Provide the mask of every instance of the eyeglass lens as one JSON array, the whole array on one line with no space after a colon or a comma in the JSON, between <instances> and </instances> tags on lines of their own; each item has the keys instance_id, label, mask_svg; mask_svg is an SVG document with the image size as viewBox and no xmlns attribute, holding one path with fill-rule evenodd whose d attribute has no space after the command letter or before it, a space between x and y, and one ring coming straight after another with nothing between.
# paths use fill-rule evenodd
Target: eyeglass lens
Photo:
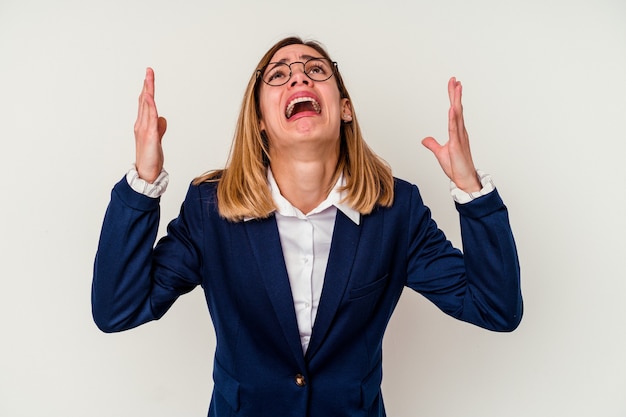
<instances>
[{"instance_id":1,"label":"eyeglass lens","mask_svg":"<svg viewBox=\"0 0 626 417\"><path fill-rule=\"evenodd\" d=\"M268 84L274 86L279 86L285 84L290 80L292 73L292 65L297 64L302 65L304 73L307 77L314 81L324 81L330 78L333 74L333 67L330 61L324 58L312 58L305 62L295 61L289 64L278 62L268 64L267 68L263 76L263 81Z\"/></svg>"}]
</instances>

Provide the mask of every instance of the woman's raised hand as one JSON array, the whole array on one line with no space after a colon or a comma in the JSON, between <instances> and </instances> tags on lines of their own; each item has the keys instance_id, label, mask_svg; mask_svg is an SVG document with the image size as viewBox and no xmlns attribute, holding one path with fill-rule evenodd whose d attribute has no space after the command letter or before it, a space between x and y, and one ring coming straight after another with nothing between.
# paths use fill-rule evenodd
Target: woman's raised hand
<instances>
[{"instance_id":1,"label":"woman's raised hand","mask_svg":"<svg viewBox=\"0 0 626 417\"><path fill-rule=\"evenodd\" d=\"M134 127L136 150L136 159L135 164L139 177L150 183L154 182L160 174L163 167L164 157L161 142L167 127L166 119L158 116L157 110L154 98L154 72L151 68L147 68L142 92L139 97L138 115Z\"/></svg>"},{"instance_id":2,"label":"woman's raised hand","mask_svg":"<svg viewBox=\"0 0 626 417\"><path fill-rule=\"evenodd\" d=\"M449 141L441 146L433 137L427 137L422 140L422 144L434 154L445 173L456 185L460 189L468 193L479 191L482 187L478 178L471 154L468 134L465 128L463 113L463 109L461 101L462 95L462 84L453 77L448 81L448 91L450 102L450 107L448 116L449 120Z\"/></svg>"}]
</instances>

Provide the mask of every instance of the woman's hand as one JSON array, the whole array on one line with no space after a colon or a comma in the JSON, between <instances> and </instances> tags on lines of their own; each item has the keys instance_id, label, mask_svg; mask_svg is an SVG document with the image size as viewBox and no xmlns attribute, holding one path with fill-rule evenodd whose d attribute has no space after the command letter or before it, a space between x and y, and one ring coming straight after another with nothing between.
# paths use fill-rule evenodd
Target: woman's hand
<instances>
[{"instance_id":1,"label":"woman's hand","mask_svg":"<svg viewBox=\"0 0 626 417\"><path fill-rule=\"evenodd\" d=\"M136 147L136 159L135 164L139 177L150 183L154 182L160 174L163 167L164 158L161 143L162 139L167 127L166 119L158 116L157 110L154 98L154 71L149 67L146 71L143 89L139 97L139 106L137 119L134 126L134 130Z\"/></svg>"},{"instance_id":2,"label":"woman's hand","mask_svg":"<svg viewBox=\"0 0 626 417\"><path fill-rule=\"evenodd\" d=\"M463 113L463 109L461 101L462 95L462 84L453 77L449 80L448 87L448 92L450 101L449 118L449 141L442 146L432 137L427 137L422 140L422 144L434 154L445 173L456 185L460 189L468 193L479 191L482 187L478 178L471 154L468 134L465 128Z\"/></svg>"}]
</instances>

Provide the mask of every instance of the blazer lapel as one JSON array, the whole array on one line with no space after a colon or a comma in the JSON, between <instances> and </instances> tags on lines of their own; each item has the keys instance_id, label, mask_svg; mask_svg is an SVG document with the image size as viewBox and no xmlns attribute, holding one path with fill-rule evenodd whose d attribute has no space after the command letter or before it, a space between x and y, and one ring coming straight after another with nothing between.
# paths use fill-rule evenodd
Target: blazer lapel
<instances>
[{"instance_id":1,"label":"blazer lapel","mask_svg":"<svg viewBox=\"0 0 626 417\"><path fill-rule=\"evenodd\" d=\"M275 217L262 220L253 220L245 222L247 233L250 240L252 249L257 262L277 319L281 325L285 338L299 363L304 367L304 358L300 341L293 300Z\"/></svg>"},{"instance_id":2,"label":"blazer lapel","mask_svg":"<svg viewBox=\"0 0 626 417\"><path fill-rule=\"evenodd\" d=\"M350 275L360 236L361 228L338 209L335 223L328 263L326 269L322 293L315 321L311 340L306 353L307 361L311 358L319 348L327 333L344 294Z\"/></svg>"}]
</instances>

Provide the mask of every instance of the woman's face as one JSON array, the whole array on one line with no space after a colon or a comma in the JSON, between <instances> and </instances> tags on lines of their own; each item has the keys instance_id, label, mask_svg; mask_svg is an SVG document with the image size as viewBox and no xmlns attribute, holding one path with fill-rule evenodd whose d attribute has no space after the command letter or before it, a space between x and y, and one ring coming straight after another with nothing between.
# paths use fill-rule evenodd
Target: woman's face
<instances>
[{"instance_id":1,"label":"woman's face","mask_svg":"<svg viewBox=\"0 0 626 417\"><path fill-rule=\"evenodd\" d=\"M343 114L351 115L351 110L347 99L341 98L334 76L325 81L315 81L304 74L304 64L295 63L291 67L291 78L285 84L278 86L271 86L260 80L262 84L259 90L259 102L261 114L260 129L266 133L270 143L270 152L303 144L325 145L336 146L339 142L340 128ZM296 62L305 62L312 58L323 58L316 50L306 45L289 45L277 51L270 62L282 62L289 64ZM271 63L262 76L270 76L275 68ZM282 67L287 70L281 73L283 77L289 77L288 68ZM315 67L311 71L319 71Z\"/></svg>"}]
</instances>

